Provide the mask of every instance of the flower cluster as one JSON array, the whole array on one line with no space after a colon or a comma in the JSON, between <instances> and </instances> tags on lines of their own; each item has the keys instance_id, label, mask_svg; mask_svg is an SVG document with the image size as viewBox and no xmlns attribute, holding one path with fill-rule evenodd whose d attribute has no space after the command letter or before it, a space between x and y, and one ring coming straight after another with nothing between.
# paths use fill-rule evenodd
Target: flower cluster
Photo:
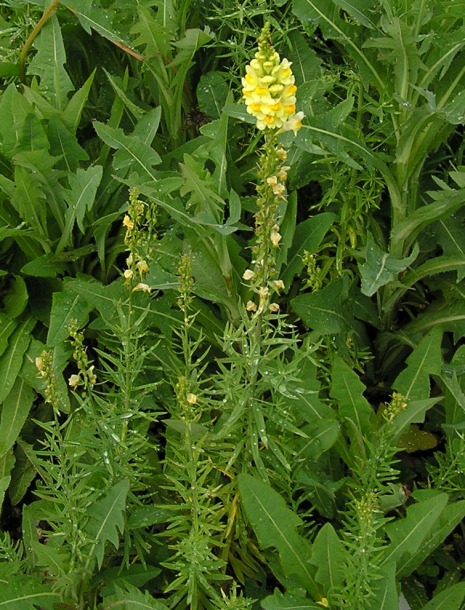
<instances>
[{"instance_id":1,"label":"flower cluster","mask_svg":"<svg viewBox=\"0 0 465 610\"><path fill-rule=\"evenodd\" d=\"M52 351L48 350L43 350L40 355L35 358L35 363L38 373L38 377L44 381L44 388L43 390L45 402L51 404L56 412L60 412L60 396L57 377L54 368L54 356Z\"/></svg>"},{"instance_id":2,"label":"flower cluster","mask_svg":"<svg viewBox=\"0 0 465 610\"><path fill-rule=\"evenodd\" d=\"M177 305L184 314L187 320L188 312L193 300L193 291L194 281L192 275L192 261L190 253L185 253L181 256L178 268L179 293L180 293L177 299Z\"/></svg>"},{"instance_id":3,"label":"flower cluster","mask_svg":"<svg viewBox=\"0 0 465 610\"><path fill-rule=\"evenodd\" d=\"M68 380L68 385L74 390L79 386L83 386L84 390L83 394L85 395L85 388L91 388L98 382L94 371L95 367L88 358L86 347L84 345L84 335L79 329L76 320L72 319L68 326L69 340L73 348L73 357L77 364L78 370L78 374L72 374Z\"/></svg>"},{"instance_id":4,"label":"flower cluster","mask_svg":"<svg viewBox=\"0 0 465 610\"><path fill-rule=\"evenodd\" d=\"M149 269L148 261L150 261L154 254L156 235L155 231L156 217L156 207L147 204L139 199L137 191L131 188L128 212L124 217L123 222L126 232L124 240L129 252L126 262L127 266L123 274L126 282L130 284L133 291L139 291L150 292L150 286L146 283L142 281Z\"/></svg>"},{"instance_id":5,"label":"flower cluster","mask_svg":"<svg viewBox=\"0 0 465 610\"><path fill-rule=\"evenodd\" d=\"M242 92L247 108L247 112L256 118L258 129L263 130L267 128L297 131L301 126L301 121L304 113L296 113L296 93L297 89L291 67L291 63L286 59L280 60L280 56L274 49L270 42L269 24L263 28L258 44L258 50L254 58L246 68L246 74L242 79Z\"/></svg>"},{"instance_id":6,"label":"flower cluster","mask_svg":"<svg viewBox=\"0 0 465 610\"><path fill-rule=\"evenodd\" d=\"M407 408L408 404L408 399L401 394L393 391L391 402L383 409L382 413L384 417L387 422L391 422L401 413Z\"/></svg>"},{"instance_id":7,"label":"flower cluster","mask_svg":"<svg viewBox=\"0 0 465 610\"><path fill-rule=\"evenodd\" d=\"M245 281L251 282L251 286L258 296L258 305L252 301L248 301L245 309L258 315L267 310L271 313L276 313L280 310L278 303L270 303L270 297L285 289L283 281L277 278L276 263L275 258L282 239L279 223L279 207L286 198L287 194L285 184L289 167L285 164L287 157L287 152L281 147L276 147L274 141L270 140L265 143L264 150L258 170L259 176L257 187L257 205L258 209L255 215L255 228L256 242L252 248L253 259L252 260L253 268L246 269L242 276Z\"/></svg>"}]
</instances>

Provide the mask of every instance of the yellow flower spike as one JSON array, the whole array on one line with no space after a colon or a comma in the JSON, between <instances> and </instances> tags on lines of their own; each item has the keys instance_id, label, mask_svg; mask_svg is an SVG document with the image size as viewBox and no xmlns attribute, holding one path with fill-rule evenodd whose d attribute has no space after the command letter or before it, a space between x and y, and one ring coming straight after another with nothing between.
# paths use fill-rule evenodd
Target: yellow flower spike
<instances>
[{"instance_id":1,"label":"yellow flower spike","mask_svg":"<svg viewBox=\"0 0 465 610\"><path fill-rule=\"evenodd\" d=\"M268 23L263 29L258 41L258 50L254 58L246 68L246 73L242 80L242 93L247 112L255 117L257 128L261 130L270 129L281 129L290 120L294 117L296 110L296 101L295 94L297 89L291 67L291 62L285 58L281 60L279 55L274 49L270 41L270 28ZM295 133L301 125L301 121L295 121L292 128Z\"/></svg>"}]
</instances>

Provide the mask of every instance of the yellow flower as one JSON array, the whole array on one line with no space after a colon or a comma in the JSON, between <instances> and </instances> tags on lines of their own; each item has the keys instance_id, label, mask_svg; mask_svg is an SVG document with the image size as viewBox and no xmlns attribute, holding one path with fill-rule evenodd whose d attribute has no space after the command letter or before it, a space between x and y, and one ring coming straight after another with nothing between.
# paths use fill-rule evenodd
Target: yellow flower
<instances>
[{"instance_id":1,"label":"yellow flower","mask_svg":"<svg viewBox=\"0 0 465 610\"><path fill-rule=\"evenodd\" d=\"M145 283L138 283L133 289L133 291L141 291L150 293L151 291L151 289L149 285Z\"/></svg>"},{"instance_id":2,"label":"yellow flower","mask_svg":"<svg viewBox=\"0 0 465 610\"><path fill-rule=\"evenodd\" d=\"M254 58L246 68L246 73L242 80L242 93L246 106L247 112L256 118L258 129L263 130L267 128L280 129L295 115L296 105L296 99L295 94L297 90L291 68L291 63L285 58L281 60L279 55L274 49L269 40L269 27L268 24L263 30L258 42L258 50Z\"/></svg>"},{"instance_id":3,"label":"yellow flower","mask_svg":"<svg viewBox=\"0 0 465 610\"><path fill-rule=\"evenodd\" d=\"M289 118L286 122L282 127L282 131L293 131L295 136L302 125L302 120L304 116L304 112L298 112Z\"/></svg>"},{"instance_id":4,"label":"yellow flower","mask_svg":"<svg viewBox=\"0 0 465 610\"><path fill-rule=\"evenodd\" d=\"M68 380L68 385L72 388L76 388L80 381L80 379L79 375L75 374L74 374L70 376Z\"/></svg>"},{"instance_id":5,"label":"yellow flower","mask_svg":"<svg viewBox=\"0 0 465 610\"><path fill-rule=\"evenodd\" d=\"M270 237L272 243L274 247L278 247L280 242L282 238L281 234L274 228L273 229L271 232Z\"/></svg>"},{"instance_id":6,"label":"yellow flower","mask_svg":"<svg viewBox=\"0 0 465 610\"><path fill-rule=\"evenodd\" d=\"M279 183L272 187L273 193L279 198L277 199L281 199L283 198L283 194L285 190L285 188L283 184Z\"/></svg>"},{"instance_id":7,"label":"yellow flower","mask_svg":"<svg viewBox=\"0 0 465 610\"><path fill-rule=\"evenodd\" d=\"M147 264L145 260L141 260L137 262L136 267L138 271L141 276L141 278L144 273L147 273L148 269L149 269Z\"/></svg>"},{"instance_id":8,"label":"yellow flower","mask_svg":"<svg viewBox=\"0 0 465 610\"><path fill-rule=\"evenodd\" d=\"M246 269L243 274L242 278L247 281L252 279L255 275L255 274L252 270L248 269Z\"/></svg>"},{"instance_id":9,"label":"yellow flower","mask_svg":"<svg viewBox=\"0 0 465 610\"><path fill-rule=\"evenodd\" d=\"M123 221L123 226L127 227L130 231L131 230L134 228L134 224L129 215L125 215Z\"/></svg>"},{"instance_id":10,"label":"yellow flower","mask_svg":"<svg viewBox=\"0 0 465 610\"><path fill-rule=\"evenodd\" d=\"M277 185L278 181L277 176L271 176L266 179L267 184L273 187Z\"/></svg>"},{"instance_id":11,"label":"yellow flower","mask_svg":"<svg viewBox=\"0 0 465 610\"><path fill-rule=\"evenodd\" d=\"M250 312L252 312L256 311L257 307L255 303L253 301L249 300L246 305L246 310Z\"/></svg>"}]
</instances>

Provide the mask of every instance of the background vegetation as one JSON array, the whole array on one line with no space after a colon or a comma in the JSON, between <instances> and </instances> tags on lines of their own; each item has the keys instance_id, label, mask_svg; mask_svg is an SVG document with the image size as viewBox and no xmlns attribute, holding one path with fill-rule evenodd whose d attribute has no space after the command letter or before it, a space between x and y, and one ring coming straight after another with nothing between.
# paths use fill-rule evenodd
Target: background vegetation
<instances>
[{"instance_id":1,"label":"background vegetation","mask_svg":"<svg viewBox=\"0 0 465 610\"><path fill-rule=\"evenodd\" d=\"M7 609L206 609L221 608L397 610L401 592L413 610L464 609L465 423L465 180L463 130L465 119L465 29L462 2L456 0L214 0L5 0L0 3L0 455L0 607ZM241 99L241 79L265 22L270 24L275 50L291 61L297 87L297 109L305 114L301 130L279 135L279 145L287 151L285 193L277 200L268 188L263 161L270 152ZM259 247L268 247L267 294L250 281ZM263 209L273 222L263 234Z\"/></svg>"}]
</instances>

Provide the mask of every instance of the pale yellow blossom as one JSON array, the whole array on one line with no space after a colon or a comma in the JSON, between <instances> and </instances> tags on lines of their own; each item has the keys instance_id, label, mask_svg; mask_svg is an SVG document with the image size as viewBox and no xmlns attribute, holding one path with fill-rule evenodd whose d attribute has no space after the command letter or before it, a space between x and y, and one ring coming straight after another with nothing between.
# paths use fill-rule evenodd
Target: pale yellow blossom
<instances>
[{"instance_id":1,"label":"pale yellow blossom","mask_svg":"<svg viewBox=\"0 0 465 610\"><path fill-rule=\"evenodd\" d=\"M280 130L285 131L293 131L295 136L298 130L302 127L302 120L304 117L304 112L299 112L289 117Z\"/></svg>"},{"instance_id":2,"label":"pale yellow blossom","mask_svg":"<svg viewBox=\"0 0 465 610\"><path fill-rule=\"evenodd\" d=\"M134 274L132 270L130 269L126 269L123 274L125 280L130 280L132 279Z\"/></svg>"},{"instance_id":3,"label":"pale yellow blossom","mask_svg":"<svg viewBox=\"0 0 465 610\"><path fill-rule=\"evenodd\" d=\"M75 374L74 374L70 376L68 380L68 384L71 388L75 388L79 383L80 379L79 375Z\"/></svg>"},{"instance_id":4,"label":"pale yellow blossom","mask_svg":"<svg viewBox=\"0 0 465 610\"><path fill-rule=\"evenodd\" d=\"M188 393L186 397L187 402L192 405L197 404L198 399L196 394L190 393Z\"/></svg>"},{"instance_id":5,"label":"pale yellow blossom","mask_svg":"<svg viewBox=\"0 0 465 610\"><path fill-rule=\"evenodd\" d=\"M280 242L282 238L281 234L276 230L274 228L271 232L270 237L270 239L274 247L278 247Z\"/></svg>"},{"instance_id":6,"label":"pale yellow blossom","mask_svg":"<svg viewBox=\"0 0 465 610\"><path fill-rule=\"evenodd\" d=\"M129 216L129 215L126 214L124 217L123 222L123 226L127 227L130 231L131 230L134 228L134 223Z\"/></svg>"},{"instance_id":7,"label":"pale yellow blossom","mask_svg":"<svg viewBox=\"0 0 465 610\"><path fill-rule=\"evenodd\" d=\"M92 365L87 369L87 373L88 379L90 384L95 385L97 381L97 378L94 371L95 367L96 366Z\"/></svg>"},{"instance_id":8,"label":"pale yellow blossom","mask_svg":"<svg viewBox=\"0 0 465 610\"><path fill-rule=\"evenodd\" d=\"M283 280L275 280L273 283L274 288L278 291L286 289L285 288L285 286Z\"/></svg>"},{"instance_id":9,"label":"pale yellow blossom","mask_svg":"<svg viewBox=\"0 0 465 610\"><path fill-rule=\"evenodd\" d=\"M269 306L269 309L270 313L275 313L279 312L280 308L279 304L275 303L271 303Z\"/></svg>"},{"instance_id":10,"label":"pale yellow blossom","mask_svg":"<svg viewBox=\"0 0 465 610\"><path fill-rule=\"evenodd\" d=\"M137 262L136 267L141 276L145 273L147 273L148 269L149 269L147 264L145 260L141 260Z\"/></svg>"},{"instance_id":11,"label":"pale yellow blossom","mask_svg":"<svg viewBox=\"0 0 465 610\"><path fill-rule=\"evenodd\" d=\"M141 291L150 293L151 291L151 289L149 285L145 283L138 283L133 289L133 291Z\"/></svg>"},{"instance_id":12,"label":"pale yellow blossom","mask_svg":"<svg viewBox=\"0 0 465 610\"><path fill-rule=\"evenodd\" d=\"M247 281L251 280L255 275L254 271L253 271L250 269L246 269L243 274L242 278Z\"/></svg>"},{"instance_id":13,"label":"pale yellow blossom","mask_svg":"<svg viewBox=\"0 0 465 610\"><path fill-rule=\"evenodd\" d=\"M282 198L285 190L285 186L283 184L279 183L276 184L276 185L272 187L273 192L278 198Z\"/></svg>"},{"instance_id":14,"label":"pale yellow blossom","mask_svg":"<svg viewBox=\"0 0 465 610\"><path fill-rule=\"evenodd\" d=\"M250 312L252 312L256 311L257 307L256 303L250 300L249 300L246 305L246 310Z\"/></svg>"}]
</instances>

